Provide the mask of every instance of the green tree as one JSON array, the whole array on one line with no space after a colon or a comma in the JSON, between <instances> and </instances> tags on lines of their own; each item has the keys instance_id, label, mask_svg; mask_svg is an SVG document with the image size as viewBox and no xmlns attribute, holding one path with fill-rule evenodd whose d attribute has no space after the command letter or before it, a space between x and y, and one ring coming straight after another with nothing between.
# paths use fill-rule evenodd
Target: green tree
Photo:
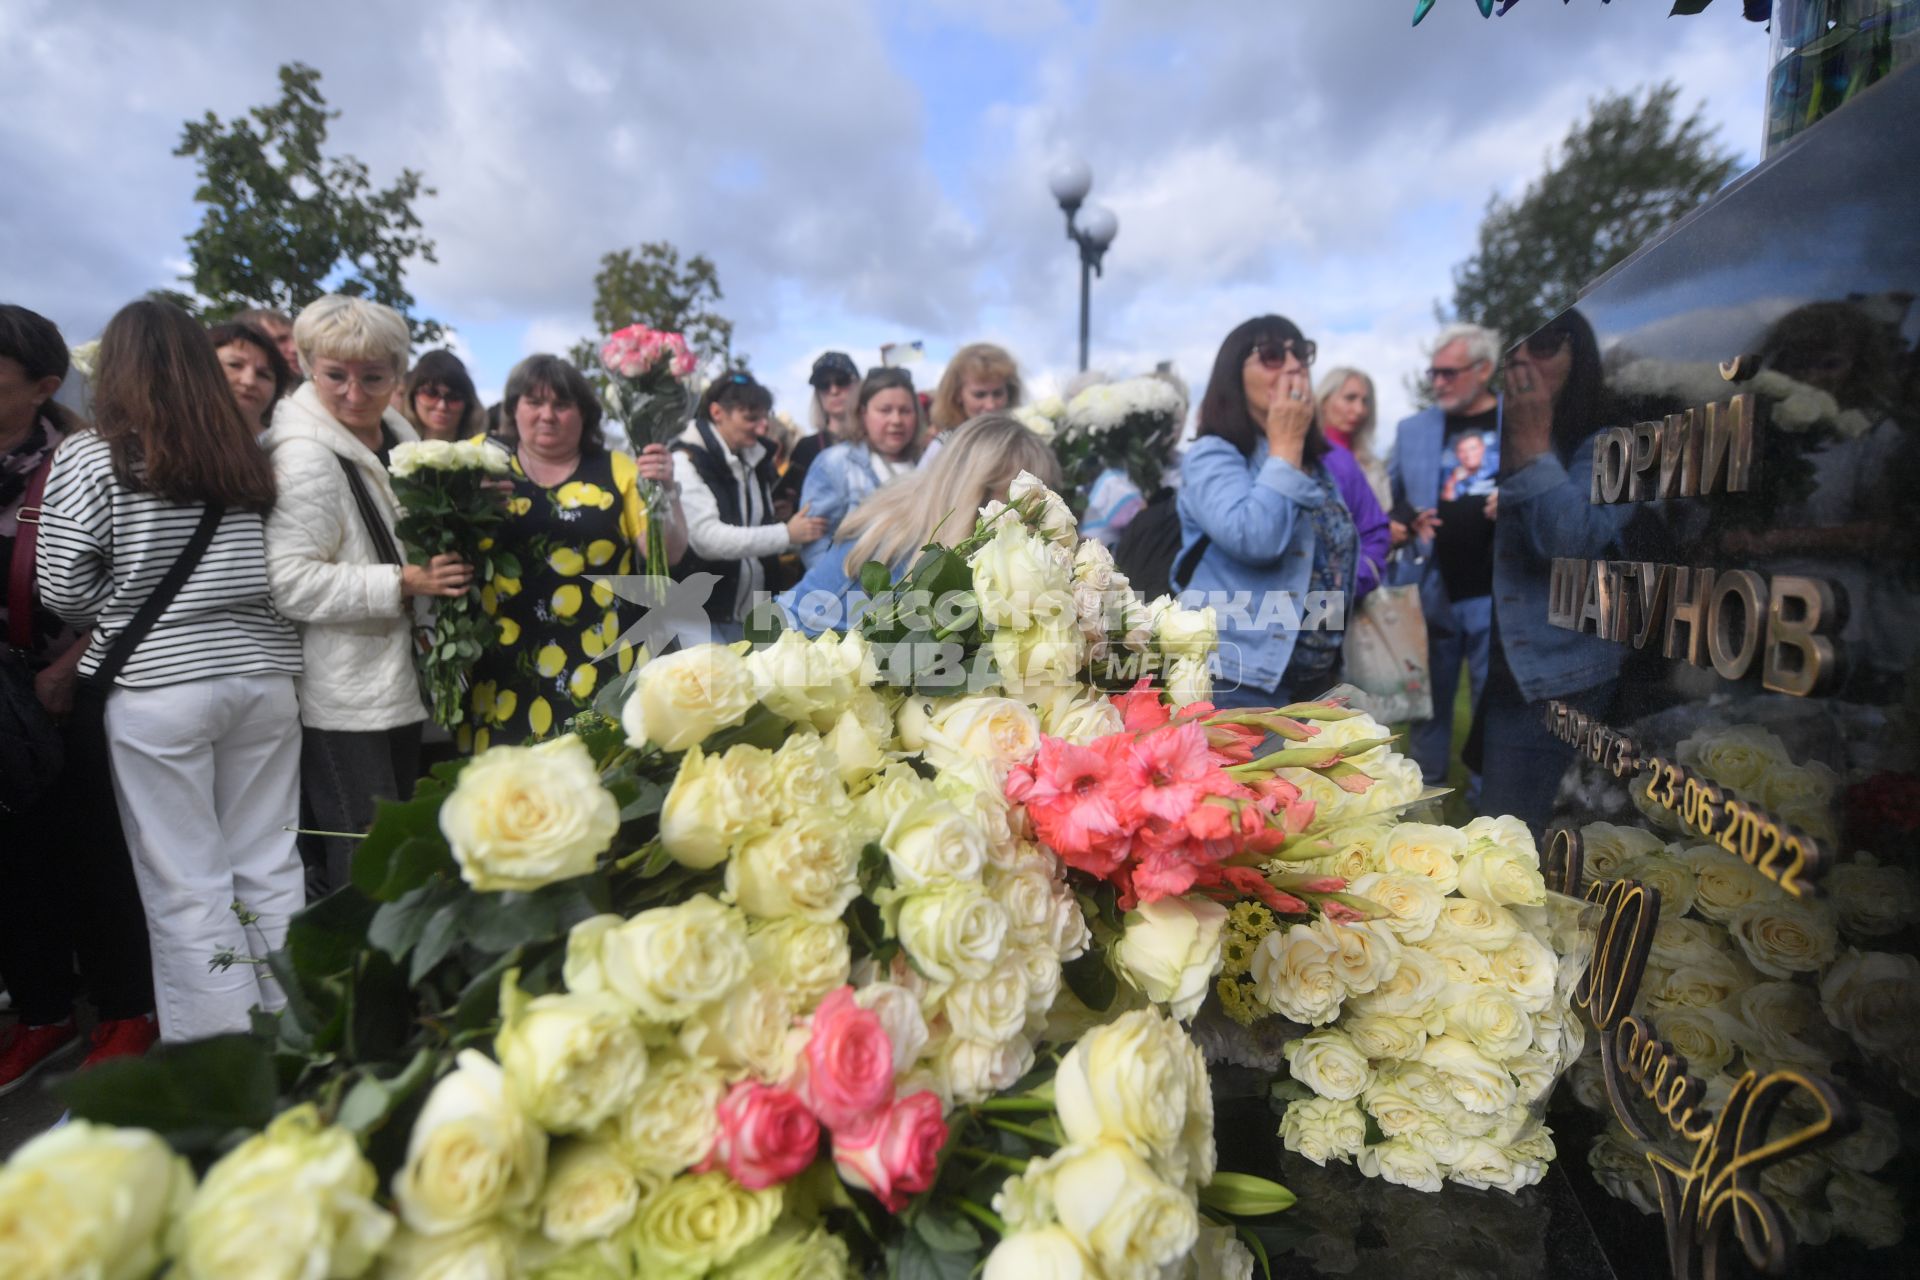
<instances>
[{"instance_id":1,"label":"green tree","mask_svg":"<svg viewBox=\"0 0 1920 1280\"><path fill-rule=\"evenodd\" d=\"M645 242L636 250L623 249L605 254L595 277L594 321L601 336L637 322L662 331L680 332L710 368L745 367L745 356L735 357L731 345L733 325L713 308L724 298L717 272L710 259L698 253L683 261L679 250L667 241Z\"/></svg>"},{"instance_id":2,"label":"green tree","mask_svg":"<svg viewBox=\"0 0 1920 1280\"><path fill-rule=\"evenodd\" d=\"M204 301L205 312L219 317L253 305L294 311L330 291L366 296L406 314L416 343L432 342L444 332L439 322L409 315L415 301L404 285L405 270L414 259L435 262L433 242L422 234L413 201L434 194L417 171L404 168L391 186L376 191L365 164L348 154L323 155L329 121L340 114L325 107L318 71L298 62L279 67L280 100L224 122L210 111L201 122L187 121L176 155L195 157L201 178L194 199L205 207L199 227L186 237L192 273L184 277Z\"/></svg>"},{"instance_id":3,"label":"green tree","mask_svg":"<svg viewBox=\"0 0 1920 1280\"><path fill-rule=\"evenodd\" d=\"M1698 110L1681 120L1674 109L1680 87L1667 82L1638 94L1612 95L1591 102L1588 119L1576 123L1546 170L1517 200L1490 199L1474 255L1454 269L1453 310L1460 318L1492 328L1509 344L1527 335L1574 301L1581 290L1667 226L1714 195L1738 169L1737 156L1722 147Z\"/></svg>"}]
</instances>

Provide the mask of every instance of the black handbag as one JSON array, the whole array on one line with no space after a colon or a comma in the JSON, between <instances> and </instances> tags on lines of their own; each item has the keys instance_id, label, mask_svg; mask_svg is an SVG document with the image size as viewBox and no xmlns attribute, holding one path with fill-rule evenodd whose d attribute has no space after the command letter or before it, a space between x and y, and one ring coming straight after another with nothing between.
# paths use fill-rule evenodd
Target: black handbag
<instances>
[{"instance_id":1,"label":"black handbag","mask_svg":"<svg viewBox=\"0 0 1920 1280\"><path fill-rule=\"evenodd\" d=\"M9 644L0 643L0 811L22 815L34 807L58 778L64 760L64 739L58 725L40 702L34 687L34 674L25 657Z\"/></svg>"}]
</instances>

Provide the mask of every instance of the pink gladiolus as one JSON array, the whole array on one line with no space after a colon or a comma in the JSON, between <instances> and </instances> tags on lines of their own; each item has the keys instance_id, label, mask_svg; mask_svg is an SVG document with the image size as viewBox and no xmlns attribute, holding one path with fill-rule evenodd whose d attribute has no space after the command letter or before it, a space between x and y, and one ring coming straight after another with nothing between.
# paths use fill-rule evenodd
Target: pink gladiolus
<instances>
[{"instance_id":1,"label":"pink gladiolus","mask_svg":"<svg viewBox=\"0 0 1920 1280\"><path fill-rule=\"evenodd\" d=\"M1327 919L1340 924L1359 923L1369 918L1357 910L1337 901L1330 900L1321 904L1322 910Z\"/></svg>"},{"instance_id":2,"label":"pink gladiolus","mask_svg":"<svg viewBox=\"0 0 1920 1280\"><path fill-rule=\"evenodd\" d=\"M823 999L812 1016L811 1033L805 1049L805 1092L820 1120L835 1131L857 1125L883 1109L893 1097L893 1053L891 1041L877 1015L855 1003L852 987L842 986Z\"/></svg>"},{"instance_id":3,"label":"pink gladiolus","mask_svg":"<svg viewBox=\"0 0 1920 1280\"><path fill-rule=\"evenodd\" d=\"M718 1107L719 1135L706 1164L722 1166L734 1180L750 1190L760 1190L787 1181L809 1167L819 1150L820 1124L801 1099L788 1090L748 1080L733 1085Z\"/></svg>"},{"instance_id":4,"label":"pink gladiolus","mask_svg":"<svg viewBox=\"0 0 1920 1280\"><path fill-rule=\"evenodd\" d=\"M833 1156L838 1171L845 1182L873 1193L891 1213L901 1212L911 1195L930 1189L949 1132L936 1095L924 1090L894 1102L884 1114L833 1135Z\"/></svg>"}]
</instances>

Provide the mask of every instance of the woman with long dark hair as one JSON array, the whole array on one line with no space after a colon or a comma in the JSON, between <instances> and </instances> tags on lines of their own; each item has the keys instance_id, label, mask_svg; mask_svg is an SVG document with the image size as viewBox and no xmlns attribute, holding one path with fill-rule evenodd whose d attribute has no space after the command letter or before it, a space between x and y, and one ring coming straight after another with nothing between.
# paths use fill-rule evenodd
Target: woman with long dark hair
<instances>
[{"instance_id":1,"label":"woman with long dark hair","mask_svg":"<svg viewBox=\"0 0 1920 1280\"><path fill-rule=\"evenodd\" d=\"M1196 440L1183 457L1179 508L1182 538L1173 576L1174 590L1198 595L1217 608L1221 643L1214 701L1221 706L1279 705L1317 695L1337 681L1346 614L1375 584L1387 547L1387 521L1351 453L1331 447L1315 423L1310 371L1317 348L1290 319L1271 314L1246 321L1231 331L1221 345L1201 403Z\"/></svg>"},{"instance_id":2,"label":"woman with long dark hair","mask_svg":"<svg viewBox=\"0 0 1920 1280\"><path fill-rule=\"evenodd\" d=\"M264 518L275 502L274 472L234 399L207 334L176 306L143 299L116 313L102 336L94 392L95 428L69 439L56 456L46 490L40 546L43 600L70 623L93 628L80 676L108 687L105 714L115 791L149 928L161 1037L176 1042L247 1028L252 1007L278 1008L285 1000L260 962L284 942L289 918L303 903L303 874L292 831L299 817L300 730L294 682L301 669L300 637L273 606L267 571ZM215 969L208 961L225 953L243 962Z\"/></svg>"}]
</instances>

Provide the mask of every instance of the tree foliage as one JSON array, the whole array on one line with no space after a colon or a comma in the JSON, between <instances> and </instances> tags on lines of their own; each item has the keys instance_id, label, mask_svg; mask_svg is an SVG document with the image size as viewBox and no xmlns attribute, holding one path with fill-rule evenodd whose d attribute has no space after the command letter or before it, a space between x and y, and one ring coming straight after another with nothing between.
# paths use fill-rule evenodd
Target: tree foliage
<instances>
[{"instance_id":1,"label":"tree foliage","mask_svg":"<svg viewBox=\"0 0 1920 1280\"><path fill-rule=\"evenodd\" d=\"M735 357L730 346L734 326L714 309L724 296L713 262L699 253L683 261L679 249L665 241L642 243L637 250L622 249L604 254L595 281L594 321L602 336L636 322L663 331L681 332L709 368L744 367L745 357Z\"/></svg>"},{"instance_id":2,"label":"tree foliage","mask_svg":"<svg viewBox=\"0 0 1920 1280\"><path fill-rule=\"evenodd\" d=\"M1722 148L1698 111L1680 120L1674 107L1680 87L1668 82L1638 94L1611 95L1592 102L1588 118L1574 125L1546 172L1514 200L1491 199L1479 232L1477 252L1454 270L1453 310L1460 318L1495 329L1509 344L1527 335L1574 301L1580 291L1676 219L1706 201L1728 181L1738 167L1735 154Z\"/></svg>"},{"instance_id":3,"label":"tree foliage","mask_svg":"<svg viewBox=\"0 0 1920 1280\"><path fill-rule=\"evenodd\" d=\"M329 291L365 296L408 315L415 301L404 285L405 270L414 259L435 262L433 241L424 236L412 205L417 198L434 195L419 172L404 168L392 185L376 191L365 164L348 154L324 155L329 121L340 113L327 110L317 69L296 62L279 67L280 99L225 122L209 111L201 122L187 121L176 155L196 158L201 179L194 199L205 207L200 226L186 237L192 272L186 278L214 316L253 306L295 311ZM444 332L438 321L408 316L415 342L432 342Z\"/></svg>"}]
</instances>

